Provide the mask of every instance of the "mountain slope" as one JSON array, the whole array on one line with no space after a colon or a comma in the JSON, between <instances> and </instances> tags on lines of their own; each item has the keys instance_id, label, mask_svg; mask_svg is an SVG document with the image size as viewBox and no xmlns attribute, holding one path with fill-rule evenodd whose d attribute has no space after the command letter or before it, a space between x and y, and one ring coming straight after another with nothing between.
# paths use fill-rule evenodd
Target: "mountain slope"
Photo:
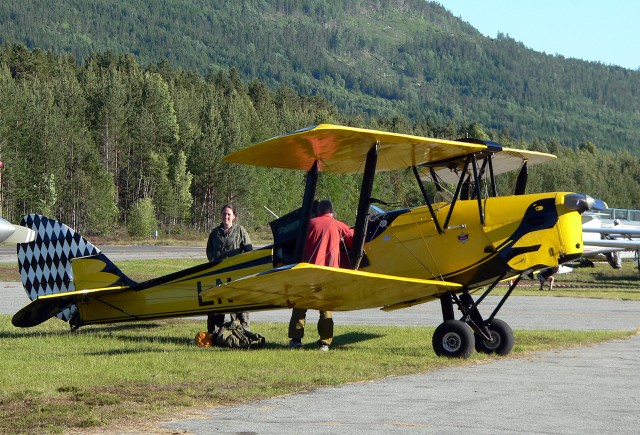
<instances>
[{"instance_id":1,"label":"mountain slope","mask_svg":"<svg viewBox=\"0 0 640 435\"><path fill-rule=\"evenodd\" d=\"M406 118L442 126L451 120L461 126L476 122L497 133L523 139L552 138L572 147L588 141L603 149L640 151L636 127L640 122L640 72L538 53L507 37L487 38L436 3L414 0L316 0L186 1L98 0L91 2L68 0L56 2L7 0L0 5L0 42L21 42L33 48L69 53L81 60L98 51L133 52L144 65L167 61L172 65L202 73L234 67L246 78L256 77L273 86L283 83L294 86L300 93L325 96L344 113Z\"/></svg>"}]
</instances>

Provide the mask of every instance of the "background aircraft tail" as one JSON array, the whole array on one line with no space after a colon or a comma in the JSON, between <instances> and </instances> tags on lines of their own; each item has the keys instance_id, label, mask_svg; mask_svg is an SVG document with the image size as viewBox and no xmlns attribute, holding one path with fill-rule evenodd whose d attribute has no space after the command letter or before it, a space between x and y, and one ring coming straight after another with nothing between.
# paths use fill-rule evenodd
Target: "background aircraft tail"
<instances>
[{"instance_id":1,"label":"background aircraft tail","mask_svg":"<svg viewBox=\"0 0 640 435\"><path fill-rule=\"evenodd\" d=\"M22 283L29 298L33 300L41 296L62 293L89 288L96 288L100 285L105 285L104 279L92 286L76 288L71 260L78 257L97 256L101 259L104 266L102 272L106 272L113 277L111 285L128 285L133 282L102 254L99 249L68 226L57 221L37 214L31 214L24 217L21 222L22 226L29 228L35 232L35 239L29 242L17 244L18 265ZM65 321L69 320L76 309L75 304L70 304L58 313L57 317ZM87 285L86 276L82 285Z\"/></svg>"}]
</instances>

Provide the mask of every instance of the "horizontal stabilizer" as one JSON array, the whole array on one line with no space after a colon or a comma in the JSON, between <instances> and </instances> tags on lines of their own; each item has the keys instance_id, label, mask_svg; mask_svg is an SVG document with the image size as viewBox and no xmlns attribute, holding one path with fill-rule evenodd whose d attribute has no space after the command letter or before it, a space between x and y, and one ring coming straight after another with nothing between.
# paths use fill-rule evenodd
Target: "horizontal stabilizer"
<instances>
[{"instance_id":1,"label":"horizontal stabilizer","mask_svg":"<svg viewBox=\"0 0 640 435\"><path fill-rule=\"evenodd\" d=\"M202 301L226 298L243 302L328 311L343 311L383 307L421 298L434 298L447 291L461 289L461 284L441 281L410 278L327 267L305 263L301 263L271 270L223 284L202 292Z\"/></svg>"},{"instance_id":2,"label":"horizontal stabilizer","mask_svg":"<svg viewBox=\"0 0 640 435\"><path fill-rule=\"evenodd\" d=\"M41 296L31 302L16 313L12 319L12 324L17 327L30 327L38 325L55 316L60 312L76 305L79 300L83 298L91 298L95 299L106 295L128 291L130 287L124 286L77 291Z\"/></svg>"},{"instance_id":3,"label":"horizontal stabilizer","mask_svg":"<svg viewBox=\"0 0 640 435\"><path fill-rule=\"evenodd\" d=\"M15 314L12 318L12 324L17 327L32 327L40 324L55 316L60 312L66 309L73 304L75 298L69 296L69 293L53 295L57 297L52 300L42 297L34 300Z\"/></svg>"}]
</instances>

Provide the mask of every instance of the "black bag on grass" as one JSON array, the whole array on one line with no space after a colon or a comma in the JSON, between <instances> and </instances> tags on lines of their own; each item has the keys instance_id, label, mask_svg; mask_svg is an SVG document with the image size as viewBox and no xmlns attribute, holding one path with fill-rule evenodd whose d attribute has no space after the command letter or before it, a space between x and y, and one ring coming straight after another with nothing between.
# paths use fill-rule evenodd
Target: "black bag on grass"
<instances>
[{"instance_id":1,"label":"black bag on grass","mask_svg":"<svg viewBox=\"0 0 640 435\"><path fill-rule=\"evenodd\" d=\"M263 347L265 344L265 338L259 334L248 331L242 327L238 319L223 324L214 335L213 340L215 346L239 349L255 349Z\"/></svg>"}]
</instances>

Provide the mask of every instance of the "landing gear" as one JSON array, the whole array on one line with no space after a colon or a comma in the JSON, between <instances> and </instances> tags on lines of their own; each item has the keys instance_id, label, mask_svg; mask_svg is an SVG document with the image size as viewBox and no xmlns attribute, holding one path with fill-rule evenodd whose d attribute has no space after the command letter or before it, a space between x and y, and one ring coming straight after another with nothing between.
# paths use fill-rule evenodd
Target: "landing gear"
<instances>
[{"instance_id":1,"label":"landing gear","mask_svg":"<svg viewBox=\"0 0 640 435\"><path fill-rule=\"evenodd\" d=\"M461 321L457 320L446 320L436 328L432 338L432 344L436 355L441 356L460 358L469 358L473 352L475 340L473 332L468 325Z\"/></svg>"},{"instance_id":2,"label":"landing gear","mask_svg":"<svg viewBox=\"0 0 640 435\"><path fill-rule=\"evenodd\" d=\"M70 332L73 333L81 326L81 321L80 316L77 310L77 306L74 305L70 307L70 309L71 313L69 321L70 328Z\"/></svg>"},{"instance_id":3,"label":"landing gear","mask_svg":"<svg viewBox=\"0 0 640 435\"><path fill-rule=\"evenodd\" d=\"M505 322L494 317L520 281L521 276L512 282L509 289L487 320L483 319L477 307L496 285L498 281L488 288L478 300L474 301L468 291L464 290L459 298L455 293L443 294L440 298L444 322L436 328L432 339L432 343L435 353L440 356L467 358L472 354L474 349L481 353L501 355L507 355L512 351L514 344L514 335L510 326ZM455 303L463 315L460 320L455 320L453 307Z\"/></svg>"},{"instance_id":4,"label":"landing gear","mask_svg":"<svg viewBox=\"0 0 640 435\"><path fill-rule=\"evenodd\" d=\"M499 319L494 319L486 325L490 333L491 339L485 339L481 334L475 334L475 349L481 353L502 355L506 355L510 353L514 344L514 335L510 326L505 322Z\"/></svg>"}]
</instances>

